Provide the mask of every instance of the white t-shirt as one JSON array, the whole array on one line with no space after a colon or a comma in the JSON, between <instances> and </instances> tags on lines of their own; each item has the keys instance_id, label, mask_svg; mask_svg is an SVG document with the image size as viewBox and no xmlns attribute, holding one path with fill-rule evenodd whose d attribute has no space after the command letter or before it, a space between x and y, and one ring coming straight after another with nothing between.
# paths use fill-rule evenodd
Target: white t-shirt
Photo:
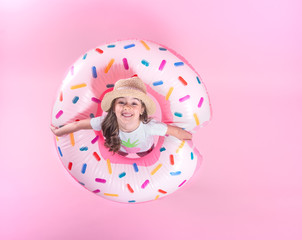
<instances>
[{"instance_id":1,"label":"white t-shirt","mask_svg":"<svg viewBox=\"0 0 302 240\"><path fill-rule=\"evenodd\" d=\"M153 136L163 136L166 134L168 126L165 124L152 119L149 123L145 124L141 122L140 123L139 127L135 130L131 132L127 132L119 131L119 136L121 140L121 147L120 151L130 153L144 152L149 150L153 144L154 140ZM92 118L90 122L93 129L97 131L101 131L101 125L104 119L104 116L99 116L101 117Z\"/></svg>"}]
</instances>

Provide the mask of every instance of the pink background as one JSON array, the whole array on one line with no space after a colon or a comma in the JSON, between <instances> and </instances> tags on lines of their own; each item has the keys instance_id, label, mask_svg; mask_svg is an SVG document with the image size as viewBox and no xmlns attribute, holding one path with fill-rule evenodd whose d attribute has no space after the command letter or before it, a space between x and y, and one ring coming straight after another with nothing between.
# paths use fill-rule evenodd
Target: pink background
<instances>
[{"instance_id":1,"label":"pink background","mask_svg":"<svg viewBox=\"0 0 302 240\"><path fill-rule=\"evenodd\" d=\"M0 184L0 239L233 239L302 239L302 126L302 59L301 0L213 0L143 1L139 0L81 1L1 0L0 11L0 110L0 155L1 163ZM114 203L94 195L76 183L63 167L58 157L49 128L51 111L58 89L69 66L86 51L109 41L131 38L151 40L167 46L185 57L201 75L208 89L213 108L213 119L210 125L199 130L194 139L205 159L201 169L187 185L177 192L165 198L148 203L132 205Z\"/></svg>"}]
</instances>

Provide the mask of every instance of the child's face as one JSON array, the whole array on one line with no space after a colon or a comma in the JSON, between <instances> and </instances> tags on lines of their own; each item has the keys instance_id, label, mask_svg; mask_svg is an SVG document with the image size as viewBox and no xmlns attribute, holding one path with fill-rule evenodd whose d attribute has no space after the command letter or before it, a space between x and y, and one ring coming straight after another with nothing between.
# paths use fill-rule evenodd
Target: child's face
<instances>
[{"instance_id":1,"label":"child's face","mask_svg":"<svg viewBox=\"0 0 302 240\"><path fill-rule=\"evenodd\" d=\"M124 97L123 97L116 99L115 104L115 113L119 124L125 126L129 125L131 126L139 123L140 119L139 121L140 116L144 111L144 109L140 100L136 98L128 96Z\"/></svg>"}]
</instances>

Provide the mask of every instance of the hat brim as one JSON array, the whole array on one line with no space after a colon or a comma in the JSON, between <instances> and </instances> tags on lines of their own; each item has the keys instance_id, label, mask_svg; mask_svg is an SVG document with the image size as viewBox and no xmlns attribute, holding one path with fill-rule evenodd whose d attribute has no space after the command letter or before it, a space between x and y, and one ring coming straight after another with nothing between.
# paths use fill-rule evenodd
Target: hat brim
<instances>
[{"instance_id":1,"label":"hat brim","mask_svg":"<svg viewBox=\"0 0 302 240\"><path fill-rule=\"evenodd\" d=\"M101 107L103 111L108 112L111 106L112 101L117 98L128 96L131 96L139 99L143 101L146 107L147 113L149 115L155 114L156 106L153 100L146 94L140 91L132 89L123 89L121 90L116 90L106 93L101 103Z\"/></svg>"}]
</instances>

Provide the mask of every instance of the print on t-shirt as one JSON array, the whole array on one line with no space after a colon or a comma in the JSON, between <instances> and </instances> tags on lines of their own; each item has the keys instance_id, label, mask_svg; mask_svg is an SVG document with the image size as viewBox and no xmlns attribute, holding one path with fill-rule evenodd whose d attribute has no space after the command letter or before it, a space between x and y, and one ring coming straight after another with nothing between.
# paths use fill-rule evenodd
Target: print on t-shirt
<instances>
[{"instance_id":1,"label":"print on t-shirt","mask_svg":"<svg viewBox=\"0 0 302 240\"><path fill-rule=\"evenodd\" d=\"M130 141L130 137L127 141L127 142L122 140L122 146L128 154L129 153L136 153L140 151L140 148L135 147L139 145L139 139L138 139L135 141L131 143Z\"/></svg>"}]
</instances>

